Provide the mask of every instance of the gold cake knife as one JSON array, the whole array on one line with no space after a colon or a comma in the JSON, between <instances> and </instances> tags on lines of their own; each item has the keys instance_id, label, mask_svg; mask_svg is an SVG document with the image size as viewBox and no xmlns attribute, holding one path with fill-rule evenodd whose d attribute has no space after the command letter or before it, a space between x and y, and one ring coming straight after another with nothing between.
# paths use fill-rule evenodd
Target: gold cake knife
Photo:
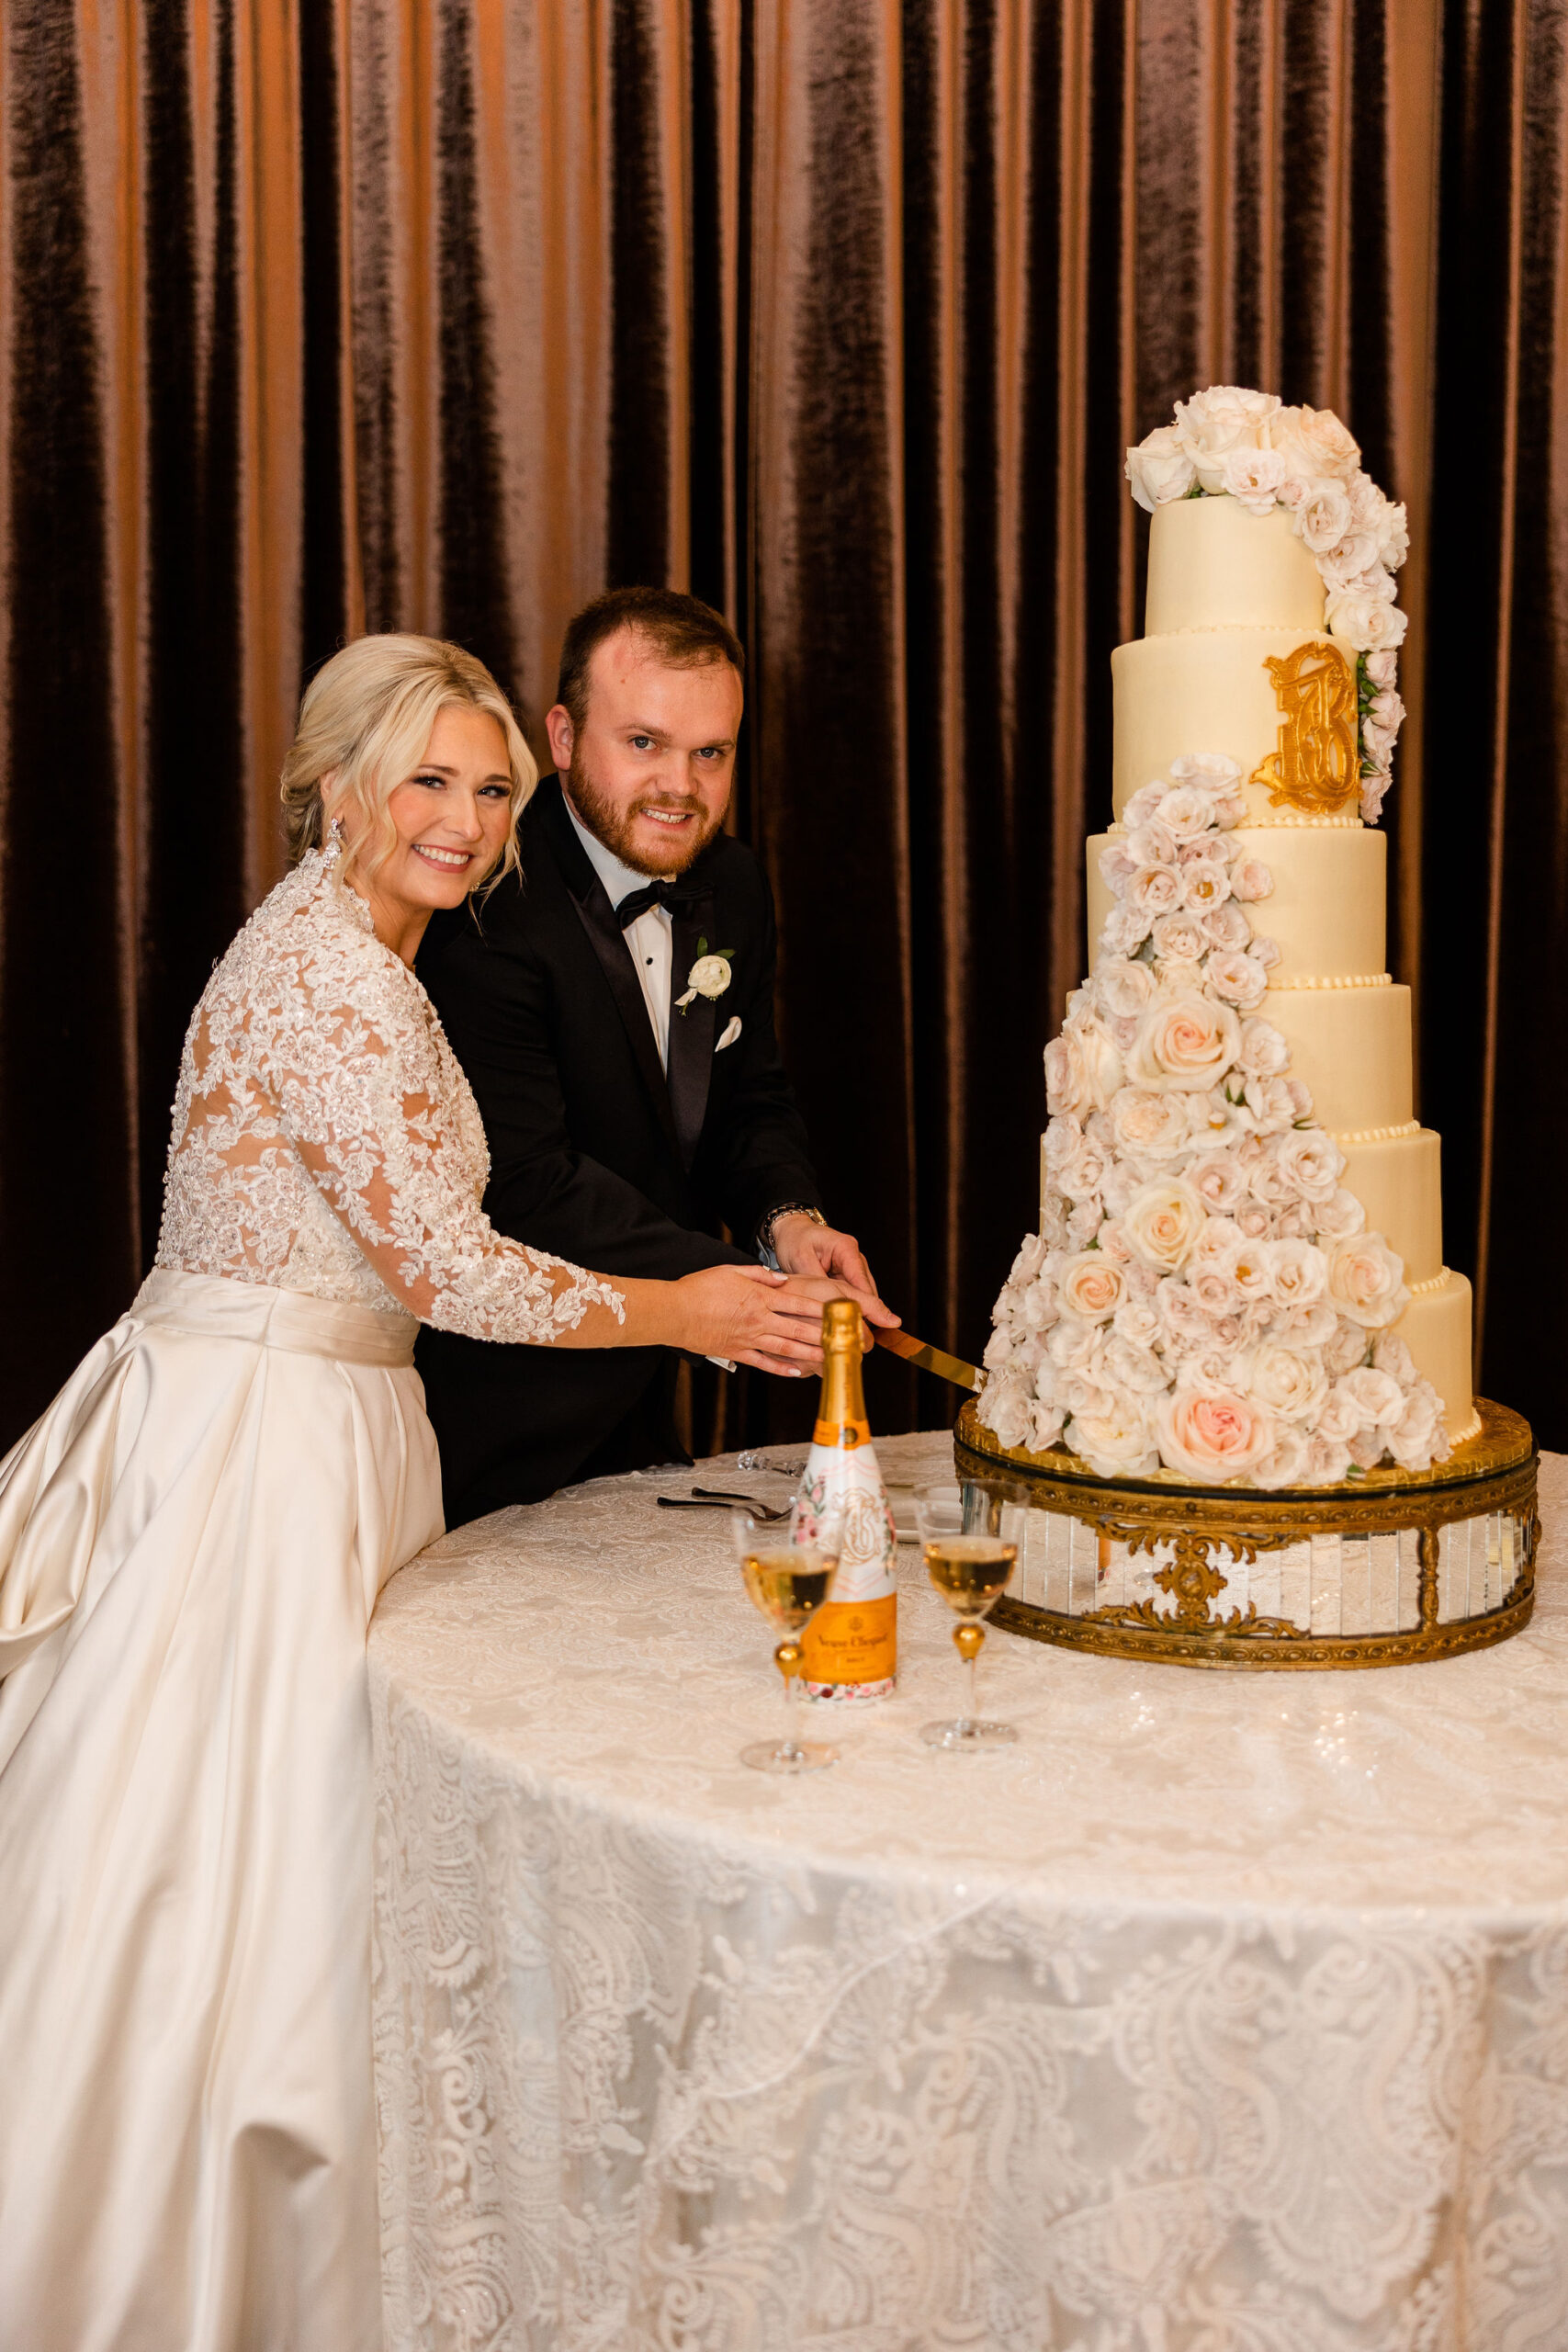
<instances>
[{"instance_id":1,"label":"gold cake knife","mask_svg":"<svg viewBox=\"0 0 1568 2352\"><path fill-rule=\"evenodd\" d=\"M903 1329L873 1327L875 1342L919 1369L932 1374L952 1385L973 1391L980 1386L980 1374L975 1366L920 1340Z\"/></svg>"}]
</instances>

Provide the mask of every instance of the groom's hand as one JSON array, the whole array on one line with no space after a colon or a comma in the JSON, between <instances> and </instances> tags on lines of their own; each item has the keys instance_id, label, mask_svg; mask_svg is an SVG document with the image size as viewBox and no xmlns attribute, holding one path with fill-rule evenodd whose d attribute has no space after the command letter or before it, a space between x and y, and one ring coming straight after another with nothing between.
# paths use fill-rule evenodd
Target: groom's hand
<instances>
[{"instance_id":1,"label":"groom's hand","mask_svg":"<svg viewBox=\"0 0 1568 2352\"><path fill-rule=\"evenodd\" d=\"M853 1236L817 1223L802 1214L781 1216L773 1229L772 1245L781 1269L789 1274L831 1281L842 1285L842 1295L852 1295L869 1323L896 1328L902 1319L882 1302L872 1272Z\"/></svg>"}]
</instances>

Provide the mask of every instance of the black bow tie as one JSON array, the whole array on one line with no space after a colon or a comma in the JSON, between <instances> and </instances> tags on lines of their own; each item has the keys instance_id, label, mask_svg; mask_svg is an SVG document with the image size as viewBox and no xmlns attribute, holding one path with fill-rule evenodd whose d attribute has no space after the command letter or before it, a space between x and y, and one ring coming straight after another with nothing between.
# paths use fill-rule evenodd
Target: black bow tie
<instances>
[{"instance_id":1,"label":"black bow tie","mask_svg":"<svg viewBox=\"0 0 1568 2352\"><path fill-rule=\"evenodd\" d=\"M616 922L623 930L652 907L661 906L672 912L694 906L712 896L711 888L679 877L656 877L624 898L615 908Z\"/></svg>"}]
</instances>

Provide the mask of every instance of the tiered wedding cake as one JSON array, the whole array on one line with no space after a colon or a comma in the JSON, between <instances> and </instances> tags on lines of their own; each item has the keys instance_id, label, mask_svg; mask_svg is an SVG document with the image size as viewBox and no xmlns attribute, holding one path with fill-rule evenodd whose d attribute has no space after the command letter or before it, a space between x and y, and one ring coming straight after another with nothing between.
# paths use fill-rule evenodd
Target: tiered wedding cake
<instances>
[{"instance_id":1,"label":"tiered wedding cake","mask_svg":"<svg viewBox=\"0 0 1568 2352\"><path fill-rule=\"evenodd\" d=\"M1334 416L1227 387L1197 396L1128 458L1134 494L1152 510L1145 635L1113 654L1115 826L1089 843L1090 972L1048 1055L1041 1231L1024 1244L997 1307L980 1418L1007 1445L1066 1446L1107 1477L1166 1470L1277 1488L1330 1484L1388 1461L1419 1471L1472 1432L1469 1284L1442 1265L1438 1138L1413 1117L1411 998L1385 971L1386 840L1374 827L1402 710L1393 683L1403 627L1391 573L1406 553L1404 516L1359 469L1358 447Z\"/></svg>"}]
</instances>

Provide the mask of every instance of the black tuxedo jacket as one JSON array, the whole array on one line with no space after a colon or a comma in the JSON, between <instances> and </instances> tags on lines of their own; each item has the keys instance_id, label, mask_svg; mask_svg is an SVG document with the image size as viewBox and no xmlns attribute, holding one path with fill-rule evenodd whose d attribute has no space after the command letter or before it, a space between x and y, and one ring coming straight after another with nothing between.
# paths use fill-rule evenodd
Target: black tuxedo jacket
<instances>
[{"instance_id":1,"label":"black tuxedo jacket","mask_svg":"<svg viewBox=\"0 0 1568 2352\"><path fill-rule=\"evenodd\" d=\"M630 947L550 776L540 785L520 821L521 874L507 876L481 906L433 919L416 965L474 1091L487 1133L492 1170L484 1206L499 1231L609 1275L673 1278L716 1263L755 1261L755 1235L767 1212L787 1201L820 1205L805 1130L779 1057L773 1011L776 930L768 882L749 849L721 833L684 877L705 892L699 905L673 913L669 1075L664 1074ZM446 1522L454 1526L507 1503L538 1499L575 1478L682 1457L670 1415L676 1359L666 1350L573 1351L482 1342L424 1329L415 1351L441 1453ZM732 953L728 990L675 1010L700 941ZM741 1032L722 1052L716 1044L735 1016Z\"/></svg>"}]
</instances>

